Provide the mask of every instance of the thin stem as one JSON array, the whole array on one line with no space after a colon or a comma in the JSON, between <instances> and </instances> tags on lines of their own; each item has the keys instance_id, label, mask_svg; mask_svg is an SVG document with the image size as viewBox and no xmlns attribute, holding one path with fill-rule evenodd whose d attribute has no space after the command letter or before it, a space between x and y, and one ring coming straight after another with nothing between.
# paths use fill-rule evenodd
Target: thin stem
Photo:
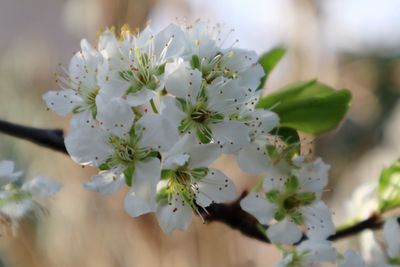
<instances>
[{"instance_id":1,"label":"thin stem","mask_svg":"<svg viewBox=\"0 0 400 267\"><path fill-rule=\"evenodd\" d=\"M154 99L150 99L150 101L151 107L154 113L158 113L157 107L156 106L153 100Z\"/></svg>"}]
</instances>

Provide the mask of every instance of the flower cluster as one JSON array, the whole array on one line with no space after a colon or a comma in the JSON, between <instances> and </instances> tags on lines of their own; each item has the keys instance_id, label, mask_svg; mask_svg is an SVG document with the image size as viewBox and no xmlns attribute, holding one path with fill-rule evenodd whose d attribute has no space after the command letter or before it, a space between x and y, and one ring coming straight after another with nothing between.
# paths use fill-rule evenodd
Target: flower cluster
<instances>
[{"instance_id":1,"label":"flower cluster","mask_svg":"<svg viewBox=\"0 0 400 267\"><path fill-rule=\"evenodd\" d=\"M39 176L27 181L21 181L22 171L14 171L14 162L5 160L0 162L0 216L7 220L11 220L12 223L16 224L24 217L37 210L41 210L40 205L37 201L37 199L50 197L51 196L61 189L62 185L54 180Z\"/></svg>"},{"instance_id":2,"label":"flower cluster","mask_svg":"<svg viewBox=\"0 0 400 267\"><path fill-rule=\"evenodd\" d=\"M264 153L260 147L255 147L255 149L249 150L243 158L239 157L239 166L249 160L253 162L254 169L265 170L266 174L262 185L264 193L256 192L251 193L241 201L241 208L255 216L261 223L271 225L266 232L270 240L275 243L294 243L299 241L302 237L302 229L304 228L309 239L323 240L335 233L335 229L332 220L330 211L321 199L321 194L328 181L328 170L331 168L319 158L314 161L306 162L304 156L285 156L286 152L274 153ZM259 161L264 154L265 162ZM269 166L266 162L270 162ZM269 159L266 157L273 157Z\"/></svg>"},{"instance_id":3,"label":"flower cluster","mask_svg":"<svg viewBox=\"0 0 400 267\"><path fill-rule=\"evenodd\" d=\"M383 229L383 236L387 251L386 256L382 255L381 257L374 257L373 262L368 262L364 261L361 255L351 250L346 251L344 255L340 255L332 245L330 242L323 240L308 240L301 243L296 249L284 251L284 258L278 262L277 267L290 267L321 266L325 263L336 263L338 267L364 267L368 266L375 267L392 267L400 265L400 241L398 237L400 236L400 222L398 218L390 218L385 221Z\"/></svg>"},{"instance_id":4,"label":"flower cluster","mask_svg":"<svg viewBox=\"0 0 400 267\"><path fill-rule=\"evenodd\" d=\"M62 116L72 112L71 129L65 140L66 147L73 160L80 164L97 167L100 171L84 184L84 188L104 194L113 193L125 184L131 188L125 199L125 209L133 217L152 212L156 213L161 228L168 233L176 229L186 229L194 212L199 214L211 204L233 200L236 196L234 184L224 173L209 166L222 154L236 154L239 167L246 173L266 173L264 184L266 194L252 193L242 201L242 207L259 219L261 223L273 223L268 232L270 239L278 243L292 243L298 241L302 233L300 228L304 225L309 236L324 239L334 232L329 209L320 199L321 192L327 183L328 166L319 159L311 163L300 156L287 157L288 150L280 151L270 132L279 125L279 117L271 111L255 108L261 92L257 90L264 75L256 53L234 47L237 41L230 42L230 32L225 34L219 26L213 26L200 21L190 25L181 26L172 24L159 32L153 32L149 26L141 32L131 32L128 27L122 27L120 35L109 29L100 34L97 47L93 47L84 39L81 43L81 50L74 55L65 74L56 77L63 90L47 92L43 97L49 108Z\"/></svg>"}]
</instances>

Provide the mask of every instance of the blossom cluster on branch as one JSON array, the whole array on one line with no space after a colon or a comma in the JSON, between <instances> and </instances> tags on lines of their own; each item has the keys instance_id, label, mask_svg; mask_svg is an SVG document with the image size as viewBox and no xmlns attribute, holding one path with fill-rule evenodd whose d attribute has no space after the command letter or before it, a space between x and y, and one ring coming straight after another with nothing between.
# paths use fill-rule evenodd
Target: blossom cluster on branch
<instances>
[{"instance_id":1,"label":"blossom cluster on branch","mask_svg":"<svg viewBox=\"0 0 400 267\"><path fill-rule=\"evenodd\" d=\"M330 210L319 198L327 183L329 166L320 159L310 161L292 153L291 146L287 146L279 138L270 133L279 123L279 116L270 110L254 108L262 92L257 90L264 75L256 53L234 47L237 41L229 43L231 32L226 33L218 26L196 21L193 25L180 26L172 24L159 32L153 32L149 26L141 32L132 33L127 27L122 27L120 35L109 29L100 34L96 49L85 40L81 41L81 50L74 55L65 74L57 77L62 90L48 92L43 97L50 109L62 116L72 112L71 129L65 140L66 147L73 160L80 164L97 167L100 171L84 184L85 188L104 194L112 193L122 186L127 184L131 188L125 199L125 210L134 217L154 211L162 229L168 233L176 229L186 229L190 222L193 211L199 214L211 204L230 201L236 198L236 191L231 179L222 172L209 166L222 154L235 154L240 169L249 173L265 173L264 193L254 192L242 201L242 208L257 217L261 223L271 224L266 234L273 241L279 243L293 243L300 240L303 227L310 238L324 239L334 233Z\"/></svg>"}]
</instances>

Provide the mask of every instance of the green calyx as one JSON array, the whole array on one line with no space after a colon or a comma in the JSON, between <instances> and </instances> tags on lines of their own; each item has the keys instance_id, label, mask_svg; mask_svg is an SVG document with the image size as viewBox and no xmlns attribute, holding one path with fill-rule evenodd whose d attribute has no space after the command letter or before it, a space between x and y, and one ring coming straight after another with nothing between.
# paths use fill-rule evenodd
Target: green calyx
<instances>
[{"instance_id":1,"label":"green calyx","mask_svg":"<svg viewBox=\"0 0 400 267\"><path fill-rule=\"evenodd\" d=\"M216 53L214 56L209 59L205 58L201 58L197 55L193 55L191 61L191 65L193 69L197 69L201 71L203 79L210 85L217 77L224 77L230 79L236 79L238 75L238 71L233 71L228 68L224 66L224 61L228 58L234 55L233 51L227 52L229 53L224 54L220 52Z\"/></svg>"},{"instance_id":2,"label":"green calyx","mask_svg":"<svg viewBox=\"0 0 400 267\"><path fill-rule=\"evenodd\" d=\"M209 127L210 124L218 122L224 119L223 115L213 111L209 110L207 106L207 101L206 97L200 96L195 106L191 104L191 103L179 98L177 99L182 111L186 113L187 115L181 122L178 128L181 133L186 133L195 132L197 136L202 143L210 143L212 139L212 133Z\"/></svg>"},{"instance_id":3,"label":"green calyx","mask_svg":"<svg viewBox=\"0 0 400 267\"><path fill-rule=\"evenodd\" d=\"M295 223L299 225L303 224L303 219L302 215L299 211L299 208L305 206L312 204L316 199L316 194L312 192L298 192L299 184L297 177L293 176L286 181L285 186L285 191L281 192L277 190L273 190L266 193L266 197L270 202L275 204L278 208L275 214L275 219L279 221L283 220L288 215Z\"/></svg>"},{"instance_id":4,"label":"green calyx","mask_svg":"<svg viewBox=\"0 0 400 267\"><path fill-rule=\"evenodd\" d=\"M10 203L14 203L21 202L32 197L32 195L30 192L22 191L18 189L14 188L13 190L12 188L11 194L5 198L1 199L0 200L0 207L2 207Z\"/></svg>"},{"instance_id":5,"label":"green calyx","mask_svg":"<svg viewBox=\"0 0 400 267\"><path fill-rule=\"evenodd\" d=\"M143 88L153 90L157 89L160 83L158 76L162 75L165 71L165 63L160 65L155 65L152 61L152 57L146 53L141 53L139 49L135 49L136 61L136 66L131 65L130 69L119 72L121 78L131 83L131 87L128 89L127 94L131 93L135 93L139 91Z\"/></svg>"}]
</instances>

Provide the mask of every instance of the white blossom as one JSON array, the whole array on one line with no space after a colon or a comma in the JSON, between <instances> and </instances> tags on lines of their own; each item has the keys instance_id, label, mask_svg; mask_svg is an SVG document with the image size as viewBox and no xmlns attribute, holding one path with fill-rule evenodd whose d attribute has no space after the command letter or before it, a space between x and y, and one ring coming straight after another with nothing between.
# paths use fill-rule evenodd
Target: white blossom
<instances>
[{"instance_id":1,"label":"white blossom","mask_svg":"<svg viewBox=\"0 0 400 267\"><path fill-rule=\"evenodd\" d=\"M310 163L303 162L302 158L295 158L293 166L285 160L281 160L277 163L269 168L264 179L263 188L266 193L251 193L241 201L241 207L246 211L253 215L263 224L270 224L267 230L267 234L271 241L275 243L294 243L300 240L302 233L300 226L304 226L308 237L312 239L324 240L335 232L330 211L328 207L320 200L320 195L327 182L327 176L328 166L319 159Z\"/></svg>"},{"instance_id":2,"label":"white blossom","mask_svg":"<svg viewBox=\"0 0 400 267\"><path fill-rule=\"evenodd\" d=\"M299 245L295 250L289 251L283 259L277 263L276 267L316 267L323 266L323 263L331 262L332 263L336 262L337 253L335 249L331 246L330 242L323 240L317 240L319 241L311 240L306 240Z\"/></svg>"},{"instance_id":3,"label":"white blossom","mask_svg":"<svg viewBox=\"0 0 400 267\"><path fill-rule=\"evenodd\" d=\"M161 228L168 233L176 229L184 230L189 224L191 219L192 209L196 211L200 208L206 209L210 204L223 202L232 200L237 196L233 182L226 176L221 171L208 167L220 154L217 144L198 144L193 137L189 135L184 135L171 150L163 154L163 186L159 187L159 191L157 215Z\"/></svg>"}]
</instances>

